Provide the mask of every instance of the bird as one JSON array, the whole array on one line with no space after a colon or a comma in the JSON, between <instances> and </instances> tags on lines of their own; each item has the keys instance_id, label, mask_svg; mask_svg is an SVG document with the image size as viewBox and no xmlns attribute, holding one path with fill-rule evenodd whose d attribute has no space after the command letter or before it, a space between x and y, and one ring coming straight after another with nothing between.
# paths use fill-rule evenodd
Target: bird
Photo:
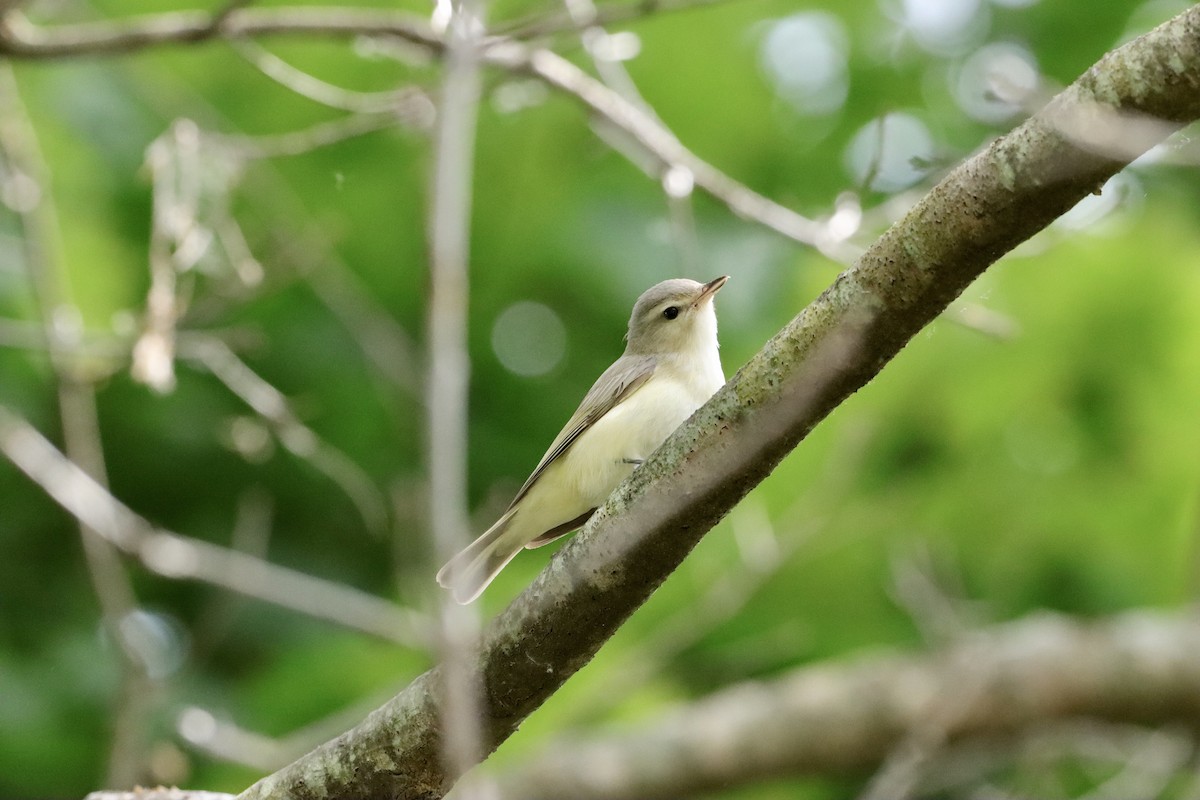
<instances>
[{"instance_id":1,"label":"bird","mask_svg":"<svg viewBox=\"0 0 1200 800\"><path fill-rule=\"evenodd\" d=\"M435 578L460 605L474 601L522 548L538 548L579 528L598 510L610 493L668 437L726 382L719 356L714 297L729 278L723 275L706 283L681 278L663 281L647 289L636 301L628 325L625 351L595 382L503 514L492 526L444 565Z\"/></svg>"}]
</instances>

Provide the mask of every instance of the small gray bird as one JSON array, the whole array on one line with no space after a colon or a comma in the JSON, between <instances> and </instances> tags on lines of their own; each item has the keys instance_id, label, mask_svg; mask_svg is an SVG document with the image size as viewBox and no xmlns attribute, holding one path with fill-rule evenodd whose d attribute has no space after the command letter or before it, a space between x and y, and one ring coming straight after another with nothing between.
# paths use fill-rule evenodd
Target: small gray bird
<instances>
[{"instance_id":1,"label":"small gray bird","mask_svg":"<svg viewBox=\"0 0 1200 800\"><path fill-rule=\"evenodd\" d=\"M729 278L723 275L705 284L686 279L667 280L650 288L638 298L630 318L624 353L594 384L500 519L437 572L437 581L462 605L473 601L521 549L542 546L582 526L623 480L725 382L718 351L717 326L713 297Z\"/></svg>"}]
</instances>

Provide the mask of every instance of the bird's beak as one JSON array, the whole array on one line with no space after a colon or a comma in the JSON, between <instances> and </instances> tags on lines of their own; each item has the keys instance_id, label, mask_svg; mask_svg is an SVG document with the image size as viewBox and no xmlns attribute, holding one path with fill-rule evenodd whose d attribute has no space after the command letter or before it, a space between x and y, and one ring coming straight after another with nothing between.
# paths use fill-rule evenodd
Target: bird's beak
<instances>
[{"instance_id":1,"label":"bird's beak","mask_svg":"<svg viewBox=\"0 0 1200 800\"><path fill-rule=\"evenodd\" d=\"M710 301L715 295L725 284L728 280L730 276L720 276L703 285L699 294L691 306L694 308L698 307L706 301Z\"/></svg>"}]
</instances>

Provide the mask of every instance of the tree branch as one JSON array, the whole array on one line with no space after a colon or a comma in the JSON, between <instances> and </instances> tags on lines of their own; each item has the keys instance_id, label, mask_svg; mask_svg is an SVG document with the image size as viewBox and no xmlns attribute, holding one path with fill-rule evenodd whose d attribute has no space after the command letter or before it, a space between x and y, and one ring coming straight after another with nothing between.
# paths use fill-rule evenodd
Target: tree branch
<instances>
[{"instance_id":1,"label":"tree branch","mask_svg":"<svg viewBox=\"0 0 1200 800\"><path fill-rule=\"evenodd\" d=\"M426 403L429 526L436 562L441 564L469 541L470 525L467 512L468 392L470 365L468 348L470 240L474 163L481 82L478 42L484 4L478 0L452 0L446 27L446 50L435 132L427 227L429 246ZM457 605L448 595L439 594L438 620L441 691L447 701L440 706L441 761L455 772L464 772L486 755L481 721L481 688L472 657L481 626L478 608ZM432 581L425 588L437 591Z\"/></svg>"},{"instance_id":2,"label":"tree branch","mask_svg":"<svg viewBox=\"0 0 1200 800\"><path fill-rule=\"evenodd\" d=\"M499 779L502 796L533 800L570 797L578 800L690 796L774 776L861 773L881 765L912 731L936 726L949 745L970 737L1003 736L1079 716L1155 725L1178 723L1195 725L1200 715L1200 618L1135 611L1098 624L1081 623L1060 615L1044 614L967 636L961 643L929 656L871 656L851 662L801 669L771 682L734 685L692 704L656 716L650 724L584 740L560 741Z\"/></svg>"},{"instance_id":3,"label":"tree branch","mask_svg":"<svg viewBox=\"0 0 1200 800\"><path fill-rule=\"evenodd\" d=\"M345 8L236 9L221 17L203 12L173 12L105 22L44 27L32 25L19 16L0 21L0 55L32 59L109 55L169 44L201 43L218 38L306 34L328 37L394 36L443 54L447 42L423 21L407 13ZM627 134L657 162L664 176L671 168L682 168L693 178L695 185L729 207L735 214L763 225L795 241L828 249L836 243L826 226L758 194L689 151L667 127L643 109L550 50L528 47L507 37L493 37L483 42L482 63L533 76L579 101L591 111Z\"/></svg>"},{"instance_id":4,"label":"tree branch","mask_svg":"<svg viewBox=\"0 0 1200 800\"><path fill-rule=\"evenodd\" d=\"M628 2L597 7L584 19L579 19L566 11L554 13L541 13L503 23L493 29L494 33L521 40L537 39L570 31L578 32L590 26L605 26L633 22L651 16L706 8L719 5L728 5L732 0L638 0L638 2Z\"/></svg>"},{"instance_id":5,"label":"tree branch","mask_svg":"<svg viewBox=\"0 0 1200 800\"><path fill-rule=\"evenodd\" d=\"M737 181L688 150L669 129L643 108L589 75L564 57L545 49L530 49L515 43L497 42L487 52L489 62L516 72L525 72L574 98L595 114L627 134L659 163L662 178L671 168L683 168L698 187L727 206L737 215L754 221L796 242L816 246L824 246L830 237L827 227L769 199Z\"/></svg>"},{"instance_id":6,"label":"tree branch","mask_svg":"<svg viewBox=\"0 0 1200 800\"><path fill-rule=\"evenodd\" d=\"M174 579L199 581L268 602L408 646L421 647L430 641L425 616L361 591L271 563L248 554L157 528L121 503L100 484L60 452L26 421L0 404L0 452L81 523L93 529L121 551L136 558L151 571Z\"/></svg>"},{"instance_id":7,"label":"tree branch","mask_svg":"<svg viewBox=\"0 0 1200 800\"><path fill-rule=\"evenodd\" d=\"M291 7L287 8L242 8L215 14L202 11L167 12L115 20L44 27L31 24L17 12L0 19L0 54L25 59L47 59L127 53L158 45L196 43L225 37L234 38L274 35L317 34L325 37L392 36L438 51L443 48L443 41L424 20L410 13L351 8Z\"/></svg>"},{"instance_id":8,"label":"tree branch","mask_svg":"<svg viewBox=\"0 0 1200 800\"><path fill-rule=\"evenodd\" d=\"M107 470L99 423L94 385L84 377L75 359L73 338L56 319L83 319L73 300L58 248L62 229L51 189L52 181L9 63L0 67L0 169L10 182L21 176L26 182L24 202L15 204L26 268L38 307L48 357L55 379L62 440L69 457L102 486L107 483ZM100 606L104 628L113 642L121 674L119 701L116 707L106 780L109 786L127 787L141 779L147 758L149 721L151 716L155 684L145 660L126 632L139 603L133 584L114 546L91 527L81 522L79 526L87 568Z\"/></svg>"},{"instance_id":9,"label":"tree branch","mask_svg":"<svg viewBox=\"0 0 1200 800\"><path fill-rule=\"evenodd\" d=\"M1155 116L1175 129L1200 116L1200 7L1196 7L1106 56L1041 112L948 175L825 292L769 342L735 377L614 493L602 511L551 562L546 571L489 626L477 658L484 679L486 744L493 749L592 655L685 557L701 536L769 472L830 411L869 380L989 265L1098 188L1127 162L1082 149L1064 137L1052 121L1057 113L1098 105ZM241 798L426 798L442 796L457 777L439 761L437 670L425 674L354 729L248 789Z\"/></svg>"}]
</instances>

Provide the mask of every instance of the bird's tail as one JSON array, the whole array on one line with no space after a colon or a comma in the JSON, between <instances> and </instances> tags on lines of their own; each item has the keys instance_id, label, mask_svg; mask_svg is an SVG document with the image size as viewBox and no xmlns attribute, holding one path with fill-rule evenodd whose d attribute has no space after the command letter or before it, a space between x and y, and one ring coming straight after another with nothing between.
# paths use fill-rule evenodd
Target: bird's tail
<instances>
[{"instance_id":1,"label":"bird's tail","mask_svg":"<svg viewBox=\"0 0 1200 800\"><path fill-rule=\"evenodd\" d=\"M475 600L503 568L522 548L524 543L506 540L504 535L517 512L516 507L508 511L492 526L442 567L435 576L439 585L450 590L455 601L461 604L467 604Z\"/></svg>"}]
</instances>

